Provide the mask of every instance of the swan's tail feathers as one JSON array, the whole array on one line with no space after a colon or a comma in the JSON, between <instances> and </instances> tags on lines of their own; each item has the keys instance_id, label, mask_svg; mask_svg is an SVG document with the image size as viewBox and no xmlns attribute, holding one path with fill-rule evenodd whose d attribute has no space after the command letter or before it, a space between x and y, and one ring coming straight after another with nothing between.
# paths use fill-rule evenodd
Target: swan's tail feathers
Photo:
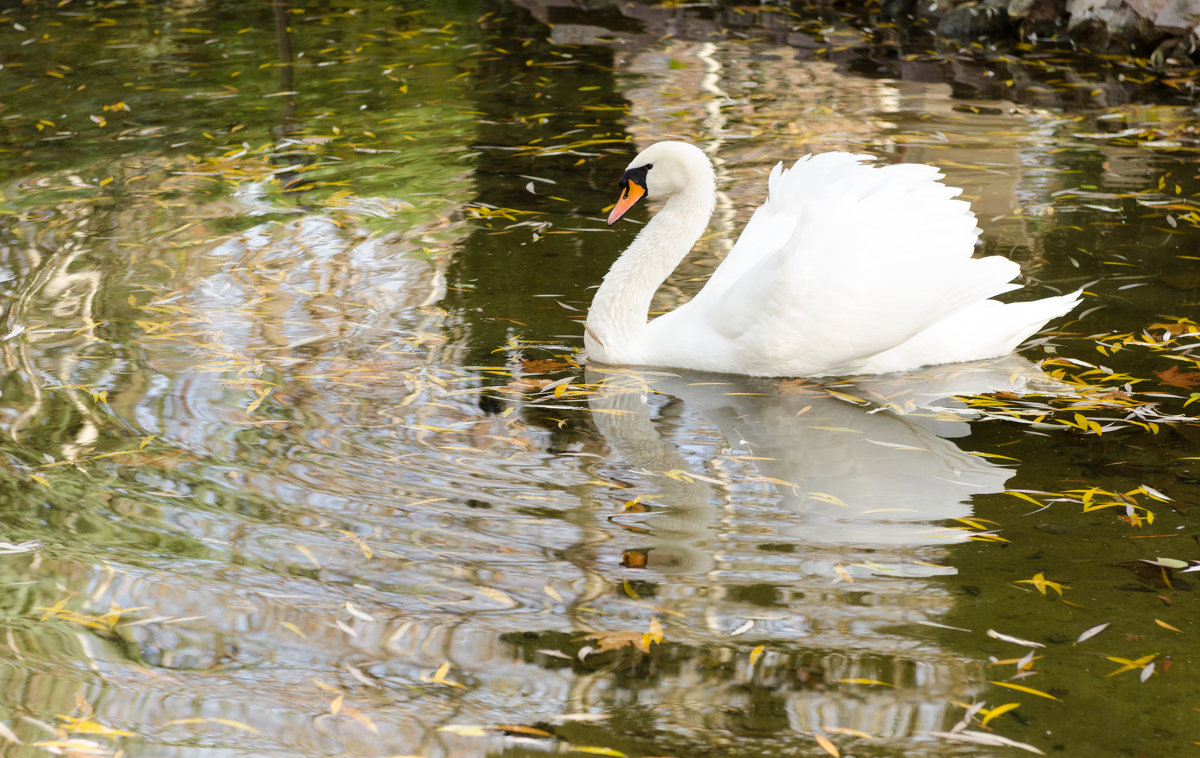
<instances>
[{"instance_id":1,"label":"swan's tail feathers","mask_svg":"<svg viewBox=\"0 0 1200 758\"><path fill-rule=\"evenodd\" d=\"M1040 330L1052 319L1067 314L1080 304L1082 297L1082 290L1066 294L1038 300L1005 304L1005 318L1017 324L1024 324L1006 352L1010 352L1031 336Z\"/></svg>"},{"instance_id":2,"label":"swan's tail feathers","mask_svg":"<svg viewBox=\"0 0 1200 758\"><path fill-rule=\"evenodd\" d=\"M1006 355L1042 328L1052 319L1067 314L1081 302L1081 290L1071 293L1027 302L1003 303L993 300L980 301L935 324L898 346L872 357L864 369L864 373L884 373L908 369L914 366L978 360Z\"/></svg>"}]
</instances>

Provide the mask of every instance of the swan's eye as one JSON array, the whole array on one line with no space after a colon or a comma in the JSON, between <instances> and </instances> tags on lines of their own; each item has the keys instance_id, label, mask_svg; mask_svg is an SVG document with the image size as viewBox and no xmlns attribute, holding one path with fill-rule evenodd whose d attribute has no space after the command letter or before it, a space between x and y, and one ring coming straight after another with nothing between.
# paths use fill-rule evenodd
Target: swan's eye
<instances>
[{"instance_id":1,"label":"swan's eye","mask_svg":"<svg viewBox=\"0 0 1200 758\"><path fill-rule=\"evenodd\" d=\"M647 188L647 173L653 166L653 164L647 164L628 169L621 178L619 185L623 191L626 184L630 182L637 184L644 190Z\"/></svg>"}]
</instances>

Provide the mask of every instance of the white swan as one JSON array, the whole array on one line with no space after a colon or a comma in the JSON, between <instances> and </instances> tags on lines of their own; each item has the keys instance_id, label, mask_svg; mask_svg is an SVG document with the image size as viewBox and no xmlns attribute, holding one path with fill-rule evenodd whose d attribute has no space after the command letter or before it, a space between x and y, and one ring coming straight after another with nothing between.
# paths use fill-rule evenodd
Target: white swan
<instances>
[{"instance_id":1,"label":"white swan","mask_svg":"<svg viewBox=\"0 0 1200 758\"><path fill-rule=\"evenodd\" d=\"M584 328L588 359L601 363L657 366L760 376L817 376L904 371L931 364L967 361L1005 355L1054 317L1065 314L1079 303L1079 292L1027 302L1003 304L989 297L1015 288L1020 265L1001 257L972 258L978 228L968 202L954 199L961 191L941 184L936 168L916 163L873 167L870 156L832 153L803 157L788 170L777 164L769 176L769 200L759 207L729 254L693 300L647 323L651 297L704 231L715 205L714 171L702 150L683 142L660 142L645 149L630 163L620 182L621 196L607 220L612 224L644 197L667 197L665 204L612 266L594 297Z\"/></svg>"}]
</instances>

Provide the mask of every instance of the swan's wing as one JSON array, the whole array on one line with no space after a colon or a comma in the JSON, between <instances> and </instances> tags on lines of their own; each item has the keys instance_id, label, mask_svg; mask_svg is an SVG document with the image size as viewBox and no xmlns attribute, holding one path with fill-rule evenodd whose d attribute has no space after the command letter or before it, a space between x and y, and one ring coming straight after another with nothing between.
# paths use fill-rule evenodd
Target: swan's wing
<instances>
[{"instance_id":1,"label":"swan's wing","mask_svg":"<svg viewBox=\"0 0 1200 758\"><path fill-rule=\"evenodd\" d=\"M748 373L849 373L860 369L869 357L902 344L955 312L1015 286L1009 283L1020 271L1017 263L998 257L972 259L978 229L968 203L954 199L960 191L937 182L941 175L932 166L909 164L875 167L862 163L869 157L831 152L799 160L789 171L777 165L769 179L769 200L757 210L726 260L694 299L662 320L664 330L692 336L706 334L762 367L747 366Z\"/></svg>"},{"instance_id":2,"label":"swan's wing","mask_svg":"<svg viewBox=\"0 0 1200 758\"><path fill-rule=\"evenodd\" d=\"M965 361L1008 354L1045 325L1051 319L1069 312L1080 303L1081 292L1077 292L1031 301L1004 303L993 300L983 300L972 304L954 314L953 318L936 323L898 346L873 356L858 370L868 373L880 373L908 370L914 366Z\"/></svg>"},{"instance_id":3,"label":"swan's wing","mask_svg":"<svg viewBox=\"0 0 1200 758\"><path fill-rule=\"evenodd\" d=\"M796 162L791 169L785 169L782 162L777 163L768 176L768 198L754 213L733 247L707 282L704 289L717 296L755 265L780 249L795 232L805 200L804 193L811 192L815 195L823 187L831 186L840 179L845 179L848 172L861 168L860 163L874 161L871 155L833 152L816 155L808 155Z\"/></svg>"}]
</instances>

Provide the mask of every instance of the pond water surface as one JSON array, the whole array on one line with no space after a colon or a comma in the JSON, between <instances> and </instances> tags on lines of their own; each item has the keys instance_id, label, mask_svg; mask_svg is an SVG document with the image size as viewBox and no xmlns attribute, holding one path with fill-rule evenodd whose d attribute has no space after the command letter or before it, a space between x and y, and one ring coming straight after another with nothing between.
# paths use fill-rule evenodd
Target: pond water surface
<instances>
[{"instance_id":1,"label":"pond water surface","mask_svg":"<svg viewBox=\"0 0 1200 758\"><path fill-rule=\"evenodd\" d=\"M1200 610L1187 561L1200 560L1197 534L1200 277L1196 73L1052 49L954 49L881 19L734 6L528 2L282 3L34 3L0 11L0 351L1 621L0 738L4 755L201 756L720 756L1181 755L1200 745ZM984 252L1020 261L1028 298L1086 288L1086 304L1011 359L870 379L773 381L588 366L581 352L582 321L593 289L648 212L609 230L602 215L633 152L665 137L700 143L718 165L719 209L697 251L661 289L654 307L667 310L696 292L760 201L774 161L832 148L937 165L977 208Z\"/></svg>"}]
</instances>

